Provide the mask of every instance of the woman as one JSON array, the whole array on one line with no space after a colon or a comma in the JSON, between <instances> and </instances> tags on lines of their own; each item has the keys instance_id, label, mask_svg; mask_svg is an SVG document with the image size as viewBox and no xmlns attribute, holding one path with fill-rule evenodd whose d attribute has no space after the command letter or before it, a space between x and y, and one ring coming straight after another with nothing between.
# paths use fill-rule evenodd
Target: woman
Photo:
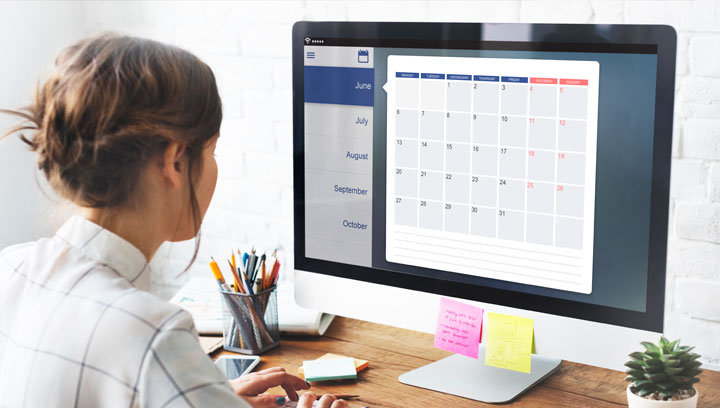
<instances>
[{"instance_id":1,"label":"woman","mask_svg":"<svg viewBox=\"0 0 720 408\"><path fill-rule=\"evenodd\" d=\"M265 407L285 405L285 396L261 394L271 387L282 386L289 399L298 400L297 390L308 389L309 384L277 367L228 382L201 350L190 314L150 294L149 260L163 242L185 240L196 237L216 186L217 168L213 152L218 139L222 116L221 103L212 70L189 52L157 42L124 36L104 35L79 42L63 51L56 61L56 69L38 90L34 102L22 112L3 111L23 117L27 122L7 133L26 132L20 137L37 153L38 165L54 190L77 205L78 211L53 237L7 248L0 253L0 407L73 406L90 407L113 406L214 406ZM318 405L333 408L347 407L346 403L325 395ZM299 407L311 407L316 396L308 392L300 398Z\"/></svg>"}]
</instances>

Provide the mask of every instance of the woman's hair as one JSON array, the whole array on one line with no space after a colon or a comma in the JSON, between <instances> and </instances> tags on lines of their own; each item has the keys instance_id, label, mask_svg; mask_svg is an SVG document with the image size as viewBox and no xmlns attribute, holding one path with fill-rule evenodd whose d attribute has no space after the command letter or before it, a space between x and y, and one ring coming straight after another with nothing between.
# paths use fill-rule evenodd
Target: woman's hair
<instances>
[{"instance_id":1,"label":"woman's hair","mask_svg":"<svg viewBox=\"0 0 720 408\"><path fill-rule=\"evenodd\" d=\"M5 136L17 132L24 133L19 137L37 154L38 166L56 192L83 207L108 208L131 204L142 171L151 158L164 151L169 142L177 142L185 147L188 165L189 199L195 230L199 230L201 219L193 179L201 169L203 148L219 131L222 118L221 102L212 70L194 55L182 49L150 40L111 34L105 34L83 40L63 50L57 58L54 71L38 89L33 103L19 111L2 111L25 118L25 122L10 130Z\"/></svg>"}]
</instances>

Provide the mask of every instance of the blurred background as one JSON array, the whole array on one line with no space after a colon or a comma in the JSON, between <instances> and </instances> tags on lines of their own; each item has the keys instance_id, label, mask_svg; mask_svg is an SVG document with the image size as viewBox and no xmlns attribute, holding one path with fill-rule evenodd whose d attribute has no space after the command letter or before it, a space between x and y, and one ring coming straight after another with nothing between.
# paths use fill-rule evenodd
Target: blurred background
<instances>
[{"instance_id":1,"label":"blurred background","mask_svg":"<svg viewBox=\"0 0 720 408\"><path fill-rule=\"evenodd\" d=\"M626 24L670 24L678 31L678 44L666 306L666 335L697 346L708 368L720 369L720 235L720 27L720 2L709 0L640 0L374 1L47 1L0 1L0 108L17 108L27 104L37 83L49 72L59 50L86 36L107 31L145 37L187 48L209 64L215 72L224 106L224 118L217 153L219 176L216 192L203 224L200 250L197 261L183 274L192 254L193 242L163 245L152 261L154 293L167 299L193 274L208 274L209 256L227 257L231 248L249 249L251 245L268 250L277 249L288 270L292 270L293 238L291 72L291 25L298 20L493 22ZM0 248L53 234L73 209L55 198L34 166L34 157L16 137L0 142ZM8 129L16 120L0 115L0 130Z\"/></svg>"}]
</instances>

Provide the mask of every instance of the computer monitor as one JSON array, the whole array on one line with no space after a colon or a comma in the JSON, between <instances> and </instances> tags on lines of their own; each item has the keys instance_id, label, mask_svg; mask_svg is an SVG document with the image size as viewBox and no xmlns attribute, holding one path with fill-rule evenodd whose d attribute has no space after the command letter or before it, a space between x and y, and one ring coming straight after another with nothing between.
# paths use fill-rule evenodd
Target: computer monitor
<instances>
[{"instance_id":1,"label":"computer monitor","mask_svg":"<svg viewBox=\"0 0 720 408\"><path fill-rule=\"evenodd\" d=\"M296 300L304 307L432 333L441 296L455 297L483 306L485 310L531 317L535 323L535 343L539 355L619 369L637 343L663 332L668 207L676 44L676 33L670 26L624 25L297 22L293 29L294 198L295 270ZM487 375L481 362L457 355L424 374L437 379L437 370L464 370L472 378ZM503 369L489 374L507 383L524 383L518 393L554 370L560 360L541 363L533 357L534 376L505 377ZM503 402L502 397L462 392L468 384L439 390L493 402ZM407 375L401 380L423 387L428 385Z\"/></svg>"}]
</instances>

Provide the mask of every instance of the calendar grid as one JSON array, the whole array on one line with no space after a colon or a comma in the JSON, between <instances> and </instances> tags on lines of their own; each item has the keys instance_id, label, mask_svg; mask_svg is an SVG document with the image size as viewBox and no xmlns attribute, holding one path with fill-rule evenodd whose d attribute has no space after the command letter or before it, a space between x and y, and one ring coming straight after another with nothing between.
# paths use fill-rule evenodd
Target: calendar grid
<instances>
[{"instance_id":1,"label":"calendar grid","mask_svg":"<svg viewBox=\"0 0 720 408\"><path fill-rule=\"evenodd\" d=\"M449 270L587 293L591 287L592 241L587 238L593 227L594 168L595 162L596 124L598 63L589 61L511 60L477 58L390 56L388 60L388 184L386 257L388 261ZM528 264L522 254L534 251L550 263L567 253L577 257L578 265L554 268ZM472 245L501 244L504 261L489 249L472 252ZM561 278L562 273L575 272L578 280ZM427 237L402 234L425 232ZM559 89L570 82L564 94Z\"/></svg>"},{"instance_id":2,"label":"calendar grid","mask_svg":"<svg viewBox=\"0 0 720 408\"><path fill-rule=\"evenodd\" d=\"M522 210L522 236L518 239L523 242L528 242L529 214L545 214L529 210L529 196L531 188L549 186L553 189L551 220L550 245L555 245L556 223L558 216L571 219L583 219L581 218L557 213L557 197L559 186L584 188L584 184L563 183L559 185L557 163L560 156L569 153L581 156L586 152L559 148L559 126L564 121L559 118L559 97L560 89L557 85L539 84L507 84L508 87L521 88L525 96L524 107L525 115L515 114L502 110L494 115L500 128L495 136L495 144L480 143L471 136L468 141L457 141L454 136L452 141L448 133L450 119L456 115L469 122L469 128L472 133L473 121L477 119L475 100L472 91L476 87L468 88L468 93L464 96L468 106L467 110L430 110L423 106L422 95L422 82L433 82L437 80L425 79L421 81L413 81L418 93L419 110L413 110L418 130L412 140L397 134L396 139L399 146L409 142L416 148L415 162L420 163L425 138L419 136L424 132L422 118L425 113L436 112L442 116L442 141L436 140L435 143L443 144L442 171L438 169L422 169L418 167L396 166L397 175L407 171L414 175L414 197L396 193L399 199L408 201L415 208L413 225L420 227L422 223L421 207L437 201L425 198L420 192L422 178L428 174L439 174L443 181L441 207L444 208L440 230L447 230L447 216L452 216L449 211L466 211L464 231L473 233L473 215L479 208L490 208L486 205L476 204L473 192L473 183L492 178L491 174L478 172L469 169L468 173L455 170L448 170L450 150L460 147L468 147L469 164L473 163L472 152L475 147L493 147L496 151L495 177L500 181L495 188L495 227L492 236L499 238L501 217L509 211L515 215ZM544 88L554 88L555 97L555 115L552 119L554 126L552 149L531 146L530 140L531 128L537 119L547 119L551 116L537 116L531 107L532 89L542 90ZM551 152L554 158L551 181L533 178L530 174L530 162L535 153ZM522 178L510 177L500 173L502 155L508 150L522 152L524 165ZM502 141L504 137L501 129L502 123L513 117L520 118L524 122L523 146L506 144ZM520 182L522 189L522 206L515 208L506 208L500 203L502 183ZM449 177L464 177L470 193L465 202L454 201L448 198L447 186L451 181ZM448 86L443 88L444 104L448 109L448 93L455 82L449 79L443 82ZM502 105L504 84L495 87L498 97L498 110ZM572 121L585 124L585 119L573 118ZM410 108L403 108L403 111L410 112Z\"/></svg>"}]
</instances>

